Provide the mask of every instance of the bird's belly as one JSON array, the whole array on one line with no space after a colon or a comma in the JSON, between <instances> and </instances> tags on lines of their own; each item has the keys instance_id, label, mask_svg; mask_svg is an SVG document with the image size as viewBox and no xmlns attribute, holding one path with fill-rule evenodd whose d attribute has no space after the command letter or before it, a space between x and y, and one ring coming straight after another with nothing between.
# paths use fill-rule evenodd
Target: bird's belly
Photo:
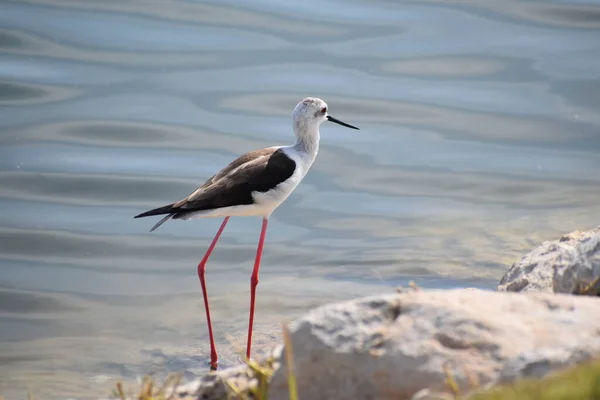
<instances>
[{"instance_id":1,"label":"bird's belly","mask_svg":"<svg viewBox=\"0 0 600 400\"><path fill-rule=\"evenodd\" d=\"M208 210L204 210L190 213L180 219L187 220L204 218L227 217L227 216L234 217L257 216L268 216L273 210L262 205L254 204L250 204L248 205L243 205L231 206Z\"/></svg>"},{"instance_id":2,"label":"bird's belly","mask_svg":"<svg viewBox=\"0 0 600 400\"><path fill-rule=\"evenodd\" d=\"M235 217L250 216L257 216L268 217L290 195L301 180L293 179L285 182L266 192L252 192L254 204L232 206L209 210L205 210L192 213L181 219L186 220L204 218L224 217L229 216Z\"/></svg>"},{"instance_id":3,"label":"bird's belly","mask_svg":"<svg viewBox=\"0 0 600 400\"><path fill-rule=\"evenodd\" d=\"M269 214L285 201L297 186L299 182L287 181L266 192L253 192L253 198L256 206L269 212Z\"/></svg>"}]
</instances>

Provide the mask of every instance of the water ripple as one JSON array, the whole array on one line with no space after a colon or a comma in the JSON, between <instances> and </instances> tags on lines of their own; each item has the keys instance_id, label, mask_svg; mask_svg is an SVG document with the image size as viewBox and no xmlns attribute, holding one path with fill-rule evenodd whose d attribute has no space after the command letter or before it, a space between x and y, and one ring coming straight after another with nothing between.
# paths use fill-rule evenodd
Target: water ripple
<instances>
[{"instance_id":1,"label":"water ripple","mask_svg":"<svg viewBox=\"0 0 600 400\"><path fill-rule=\"evenodd\" d=\"M20 29L43 36L50 36L56 41L103 49L138 51L144 52L149 50L163 52L176 51L203 51L219 49L233 50L242 49L251 50L280 48L286 45L285 41L273 36L229 28L212 27L155 20L132 15L80 10L62 9L54 7L28 7L23 3L17 4L8 1L3 7L3 11L0 15L0 24L9 29ZM129 26L135 26L136 30L128 30ZM71 24L65 25L64 20L69 20ZM109 25L112 29L103 29ZM78 34L72 35L75 30Z\"/></svg>"},{"instance_id":2,"label":"water ripple","mask_svg":"<svg viewBox=\"0 0 600 400\"><path fill-rule=\"evenodd\" d=\"M7 106L23 106L35 104L69 100L74 98L80 94L80 91L61 87L35 84L35 85L21 83L13 81L9 82L0 82L0 105Z\"/></svg>"},{"instance_id":3,"label":"water ripple","mask_svg":"<svg viewBox=\"0 0 600 400\"><path fill-rule=\"evenodd\" d=\"M301 185L271 217L261 271L256 330L257 346L265 348L279 336L279 323L326 302L386 291L414 280L422 287L473 286L491 290L507 266L538 244L572 230L591 228L600 210L600 112L599 4L588 0L543 2L518 0L466 2L460 0L291 2L223 0L133 0L122 2L63 0L3 1L0 16L0 305L0 385L6 398L23 398L31 386L34 396L49 399L105 396L118 378L183 369L189 378L206 373L209 350L196 267L221 220L169 221L156 232L147 232L158 218L133 219L138 212L182 198L237 155L260 147L293 142L290 114L297 101L306 96L324 97L332 115L362 128L355 132L331 123L322 125L319 157ZM207 271L216 338L224 365L238 363L232 344L243 343L247 321L249 282L260 225L258 218L232 218L212 257Z\"/></svg>"}]
</instances>

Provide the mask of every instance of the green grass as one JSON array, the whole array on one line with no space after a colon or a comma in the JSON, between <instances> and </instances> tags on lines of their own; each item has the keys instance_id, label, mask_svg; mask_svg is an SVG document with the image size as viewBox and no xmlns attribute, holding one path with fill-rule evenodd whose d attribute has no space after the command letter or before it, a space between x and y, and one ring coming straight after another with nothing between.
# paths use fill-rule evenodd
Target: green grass
<instances>
[{"instance_id":1,"label":"green grass","mask_svg":"<svg viewBox=\"0 0 600 400\"><path fill-rule=\"evenodd\" d=\"M541 380L525 379L509 385L499 386L484 392L469 397L469 400L589 400L600 400L600 361L595 361L577 366L561 372L553 373Z\"/></svg>"},{"instance_id":2,"label":"green grass","mask_svg":"<svg viewBox=\"0 0 600 400\"><path fill-rule=\"evenodd\" d=\"M298 400L295 372L294 369L293 352L293 348L292 344L291 337L288 326L284 324L283 327L283 332L284 342L286 354L286 365L288 373L289 400Z\"/></svg>"},{"instance_id":3,"label":"green grass","mask_svg":"<svg viewBox=\"0 0 600 400\"><path fill-rule=\"evenodd\" d=\"M179 384L181 380L181 376L178 374L171 374L161 386L156 386L153 378L146 376L143 378L141 386L136 394L131 391L126 394L122 382L117 382L112 392L112 397L121 400L167 400L170 394Z\"/></svg>"}]
</instances>

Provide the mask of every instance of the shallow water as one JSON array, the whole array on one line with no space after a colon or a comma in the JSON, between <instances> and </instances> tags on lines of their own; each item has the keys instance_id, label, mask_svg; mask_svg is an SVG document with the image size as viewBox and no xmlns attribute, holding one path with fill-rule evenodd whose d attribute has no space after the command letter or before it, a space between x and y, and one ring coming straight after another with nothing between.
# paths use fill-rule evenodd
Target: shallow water
<instances>
[{"instance_id":1,"label":"shallow water","mask_svg":"<svg viewBox=\"0 0 600 400\"><path fill-rule=\"evenodd\" d=\"M169 222L150 235L154 219L133 220L133 214L182 198L239 153L269 145L286 144L292 141L290 115L297 101L308 95L325 98L333 115L362 129L354 132L334 124L323 124L321 152L306 180L274 214L269 227L258 294L255 346L259 352L279 337L279 323L322 303L389 291L412 280L426 288L473 287L493 289L506 267L533 246L569 231L597 226L600 209L600 1L417 1L253 1L128 1L22 0L0 4L0 392L6 399L24 398L28 389L38 398L96 398L105 394L118 378L130 382L142 374L184 371L189 378L207 372L207 333L195 267L221 221ZM257 218L232 219L207 267L214 326L223 365L238 363L235 348L244 349L250 276L261 220Z\"/></svg>"}]
</instances>

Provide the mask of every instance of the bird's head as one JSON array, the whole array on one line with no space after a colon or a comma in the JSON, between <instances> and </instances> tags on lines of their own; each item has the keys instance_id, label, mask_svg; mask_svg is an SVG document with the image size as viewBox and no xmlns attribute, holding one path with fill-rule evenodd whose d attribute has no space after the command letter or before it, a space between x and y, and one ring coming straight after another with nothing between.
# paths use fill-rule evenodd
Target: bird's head
<instances>
[{"instance_id":1,"label":"bird's head","mask_svg":"<svg viewBox=\"0 0 600 400\"><path fill-rule=\"evenodd\" d=\"M359 130L359 128L343 122L329 115L328 110L328 105L322 99L311 97L307 97L298 103L294 109L293 116L294 130L297 136L305 133L318 131L319 126L324 122L327 121L333 122L346 127Z\"/></svg>"}]
</instances>

